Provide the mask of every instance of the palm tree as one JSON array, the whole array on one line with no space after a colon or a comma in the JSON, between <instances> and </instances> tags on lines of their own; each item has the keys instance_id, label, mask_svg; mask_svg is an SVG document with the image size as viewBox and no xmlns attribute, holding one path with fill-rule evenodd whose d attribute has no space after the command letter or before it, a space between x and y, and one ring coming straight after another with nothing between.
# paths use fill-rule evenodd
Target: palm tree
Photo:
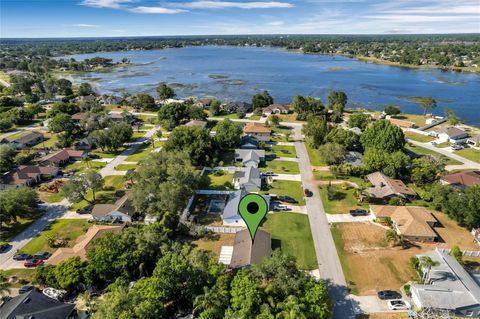
<instances>
[{"instance_id":1,"label":"palm tree","mask_svg":"<svg viewBox=\"0 0 480 319\"><path fill-rule=\"evenodd\" d=\"M88 155L82 159L82 162L84 162L87 168L90 169L91 167L91 159Z\"/></svg>"},{"instance_id":2,"label":"palm tree","mask_svg":"<svg viewBox=\"0 0 480 319\"><path fill-rule=\"evenodd\" d=\"M422 280L424 281L429 277L429 273L431 269L431 267L438 265L438 262L432 260L430 257L426 256L423 256L419 258L419 267L422 271L423 272L423 276Z\"/></svg>"}]
</instances>

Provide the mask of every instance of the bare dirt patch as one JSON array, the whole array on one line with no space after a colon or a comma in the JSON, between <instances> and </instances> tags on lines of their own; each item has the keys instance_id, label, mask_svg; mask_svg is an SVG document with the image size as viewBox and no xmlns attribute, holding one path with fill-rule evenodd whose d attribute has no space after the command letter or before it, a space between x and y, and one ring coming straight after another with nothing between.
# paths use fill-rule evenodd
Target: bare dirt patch
<instances>
[{"instance_id":1,"label":"bare dirt patch","mask_svg":"<svg viewBox=\"0 0 480 319\"><path fill-rule=\"evenodd\" d=\"M454 221L450 219L446 214L437 212L439 213L433 213L436 218L441 224L444 227L436 227L435 230L444 242L438 243L438 247L446 248L450 248L454 246L458 246L461 250L480 250L480 246L473 242L473 237L470 232L466 229L460 226Z\"/></svg>"},{"instance_id":2,"label":"bare dirt patch","mask_svg":"<svg viewBox=\"0 0 480 319\"><path fill-rule=\"evenodd\" d=\"M216 233L198 240L197 240L192 243L197 246L199 249L213 252L217 257L220 254L221 246L233 246L235 237L235 234L218 234Z\"/></svg>"}]
</instances>

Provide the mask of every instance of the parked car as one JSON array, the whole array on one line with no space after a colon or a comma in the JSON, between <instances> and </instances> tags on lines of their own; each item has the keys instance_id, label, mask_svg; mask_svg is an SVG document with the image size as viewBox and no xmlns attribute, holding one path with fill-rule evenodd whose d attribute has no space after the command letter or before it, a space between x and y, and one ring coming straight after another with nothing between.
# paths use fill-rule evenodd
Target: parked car
<instances>
[{"instance_id":1,"label":"parked car","mask_svg":"<svg viewBox=\"0 0 480 319\"><path fill-rule=\"evenodd\" d=\"M31 259L33 257L29 254L23 253L18 253L13 256L13 259L18 261Z\"/></svg>"},{"instance_id":2,"label":"parked car","mask_svg":"<svg viewBox=\"0 0 480 319\"><path fill-rule=\"evenodd\" d=\"M306 188L305 187L304 192L305 197L310 197L314 194L308 189Z\"/></svg>"},{"instance_id":3,"label":"parked car","mask_svg":"<svg viewBox=\"0 0 480 319\"><path fill-rule=\"evenodd\" d=\"M382 300L395 299L399 299L402 297L401 294L395 291L389 290L378 291L377 296Z\"/></svg>"},{"instance_id":4,"label":"parked car","mask_svg":"<svg viewBox=\"0 0 480 319\"><path fill-rule=\"evenodd\" d=\"M0 244L0 253L4 253L8 251L11 247L11 245L6 243L4 244Z\"/></svg>"},{"instance_id":5,"label":"parked car","mask_svg":"<svg viewBox=\"0 0 480 319\"><path fill-rule=\"evenodd\" d=\"M429 143L433 144L431 145L437 145L437 142L433 141Z\"/></svg>"},{"instance_id":6,"label":"parked car","mask_svg":"<svg viewBox=\"0 0 480 319\"><path fill-rule=\"evenodd\" d=\"M26 285L22 286L19 290L19 294L22 294L27 292L33 289L35 287L31 285Z\"/></svg>"},{"instance_id":7,"label":"parked car","mask_svg":"<svg viewBox=\"0 0 480 319\"><path fill-rule=\"evenodd\" d=\"M279 211L287 211L290 209L287 206L283 205L276 205L274 208L274 210Z\"/></svg>"},{"instance_id":8,"label":"parked car","mask_svg":"<svg viewBox=\"0 0 480 319\"><path fill-rule=\"evenodd\" d=\"M352 209L354 210L350 210L350 215L355 217L358 216L365 216L369 215L369 212L367 210L363 209Z\"/></svg>"},{"instance_id":9,"label":"parked car","mask_svg":"<svg viewBox=\"0 0 480 319\"><path fill-rule=\"evenodd\" d=\"M404 300L389 300L387 303L389 309L392 310L410 310L411 308L411 307L410 303Z\"/></svg>"},{"instance_id":10,"label":"parked car","mask_svg":"<svg viewBox=\"0 0 480 319\"><path fill-rule=\"evenodd\" d=\"M88 208L81 208L77 210L76 213L79 214L90 214L91 212L92 211Z\"/></svg>"},{"instance_id":11,"label":"parked car","mask_svg":"<svg viewBox=\"0 0 480 319\"><path fill-rule=\"evenodd\" d=\"M42 265L44 262L44 260L40 259L33 258L24 262L24 266L28 268L36 267Z\"/></svg>"},{"instance_id":12,"label":"parked car","mask_svg":"<svg viewBox=\"0 0 480 319\"><path fill-rule=\"evenodd\" d=\"M54 288L48 287L44 289L43 288L42 292L44 295L50 298L58 300L62 300L65 295L66 295L67 291L63 290L56 289Z\"/></svg>"},{"instance_id":13,"label":"parked car","mask_svg":"<svg viewBox=\"0 0 480 319\"><path fill-rule=\"evenodd\" d=\"M52 254L48 252L38 252L33 255L34 260L35 259L38 259L45 260L49 258Z\"/></svg>"},{"instance_id":14,"label":"parked car","mask_svg":"<svg viewBox=\"0 0 480 319\"><path fill-rule=\"evenodd\" d=\"M290 203L295 204L299 202L293 198L289 196L278 196L277 199L282 202Z\"/></svg>"},{"instance_id":15,"label":"parked car","mask_svg":"<svg viewBox=\"0 0 480 319\"><path fill-rule=\"evenodd\" d=\"M464 146L459 144L455 144L451 146L452 150L460 150L464 148Z\"/></svg>"},{"instance_id":16,"label":"parked car","mask_svg":"<svg viewBox=\"0 0 480 319\"><path fill-rule=\"evenodd\" d=\"M274 172L269 171L267 172L261 173L265 176L274 176L275 175Z\"/></svg>"}]
</instances>

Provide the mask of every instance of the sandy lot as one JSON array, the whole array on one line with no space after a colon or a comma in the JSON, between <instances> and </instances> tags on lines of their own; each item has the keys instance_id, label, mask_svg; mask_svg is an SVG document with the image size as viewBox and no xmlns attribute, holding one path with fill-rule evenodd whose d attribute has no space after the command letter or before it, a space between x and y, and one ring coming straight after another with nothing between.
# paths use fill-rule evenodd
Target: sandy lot
<instances>
[{"instance_id":1,"label":"sandy lot","mask_svg":"<svg viewBox=\"0 0 480 319\"><path fill-rule=\"evenodd\" d=\"M220 234L216 233L212 234L210 238L203 238L192 243L202 250L211 251L218 257L222 246L233 246L235 237L235 234Z\"/></svg>"}]
</instances>

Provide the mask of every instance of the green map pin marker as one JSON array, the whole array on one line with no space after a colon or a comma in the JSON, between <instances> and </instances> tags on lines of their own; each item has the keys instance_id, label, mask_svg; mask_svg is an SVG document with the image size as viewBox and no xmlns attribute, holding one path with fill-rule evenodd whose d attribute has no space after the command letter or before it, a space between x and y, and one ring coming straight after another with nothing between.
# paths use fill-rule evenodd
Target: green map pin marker
<instances>
[{"instance_id":1,"label":"green map pin marker","mask_svg":"<svg viewBox=\"0 0 480 319\"><path fill-rule=\"evenodd\" d=\"M268 212L268 205L265 199L260 195L251 193L244 196L241 200L239 204L238 209L240 215L247 225L253 244L255 237L255 235L261 222Z\"/></svg>"}]
</instances>

